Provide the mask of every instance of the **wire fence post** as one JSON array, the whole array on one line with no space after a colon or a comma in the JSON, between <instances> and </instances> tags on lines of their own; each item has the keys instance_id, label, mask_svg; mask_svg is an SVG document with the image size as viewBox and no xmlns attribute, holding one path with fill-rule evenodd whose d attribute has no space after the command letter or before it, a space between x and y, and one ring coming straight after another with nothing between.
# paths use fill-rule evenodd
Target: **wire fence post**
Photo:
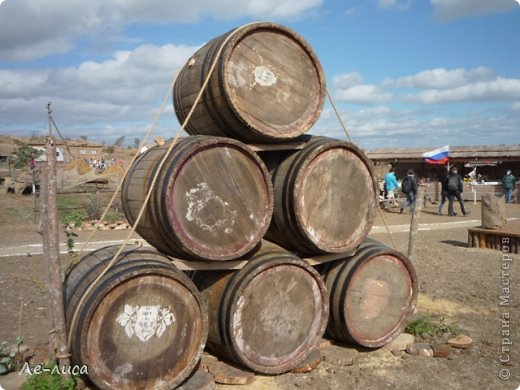
<instances>
[{"instance_id":1,"label":"wire fence post","mask_svg":"<svg viewBox=\"0 0 520 390\"><path fill-rule=\"evenodd\" d=\"M47 204L42 206L42 209L46 210L42 228L44 232L43 237L47 239L47 243L44 243L44 250L49 251L43 255L47 261L48 275L48 287L49 299L51 311L50 316L53 326L50 333L54 333L55 346L49 346L56 349L56 355L61 372L67 377L69 376L70 358L68 351L65 322L63 292L63 272L60 260L58 211L57 206L56 156L56 148L51 136L48 136L46 141L45 188L42 189L48 193L41 198ZM49 107L49 118L50 116L50 104Z\"/></svg>"},{"instance_id":2,"label":"wire fence post","mask_svg":"<svg viewBox=\"0 0 520 390\"><path fill-rule=\"evenodd\" d=\"M416 239L418 231L419 221L419 217L421 212L424 195L424 185L420 184L418 188L415 201L415 205L413 206L413 210L411 219L409 235L408 252L407 256L411 262L414 260Z\"/></svg>"}]
</instances>

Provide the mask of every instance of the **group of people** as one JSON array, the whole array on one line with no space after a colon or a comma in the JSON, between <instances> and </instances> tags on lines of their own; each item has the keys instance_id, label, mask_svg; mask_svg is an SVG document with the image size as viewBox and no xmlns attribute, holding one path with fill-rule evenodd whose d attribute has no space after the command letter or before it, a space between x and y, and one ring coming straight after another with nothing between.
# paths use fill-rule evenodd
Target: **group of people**
<instances>
[{"instance_id":1,"label":"group of people","mask_svg":"<svg viewBox=\"0 0 520 390\"><path fill-rule=\"evenodd\" d=\"M462 177L458 172L458 168L454 166L444 176L440 178L441 186L441 200L437 212L438 215L442 215L443 207L448 199L448 216L456 216L457 214L454 210L454 199L458 201L463 216L469 215L470 211L465 208L462 197L464 181ZM400 208L400 214L409 207L414 211L418 190L418 180L413 169L409 169L405 178L403 178L401 185L401 190L406 196L406 197ZM396 192L399 186L395 172L395 168L391 167L384 179L385 187L387 194L387 201L389 205L396 205ZM506 203L511 203L512 194L516 184L516 179L510 170L508 170L502 180Z\"/></svg>"},{"instance_id":2,"label":"group of people","mask_svg":"<svg viewBox=\"0 0 520 390\"><path fill-rule=\"evenodd\" d=\"M415 200L417 195L418 187L418 182L413 170L411 169L407 171L407 176L403 180L401 184L401 191L406 195L406 199L401 206L400 213L409 206L413 209L415 206ZM389 172L386 175L384 179L388 202L389 205L396 205L396 196L395 192L398 190L399 186L395 172L395 168L391 167Z\"/></svg>"},{"instance_id":3,"label":"group of people","mask_svg":"<svg viewBox=\"0 0 520 390\"><path fill-rule=\"evenodd\" d=\"M86 161L91 167L104 170L115 164L116 161L115 158L107 159L106 160L104 156L99 159L100 160L94 159L90 159L86 160Z\"/></svg>"},{"instance_id":4,"label":"group of people","mask_svg":"<svg viewBox=\"0 0 520 390\"><path fill-rule=\"evenodd\" d=\"M418 190L418 180L413 169L409 169L406 176L401 183L401 190L406 196L404 201L400 208L400 213L402 214L404 210L410 207L413 212ZM394 167L392 167L385 177L385 188L387 192L388 205L396 205L395 191L400 187L396 177Z\"/></svg>"}]
</instances>

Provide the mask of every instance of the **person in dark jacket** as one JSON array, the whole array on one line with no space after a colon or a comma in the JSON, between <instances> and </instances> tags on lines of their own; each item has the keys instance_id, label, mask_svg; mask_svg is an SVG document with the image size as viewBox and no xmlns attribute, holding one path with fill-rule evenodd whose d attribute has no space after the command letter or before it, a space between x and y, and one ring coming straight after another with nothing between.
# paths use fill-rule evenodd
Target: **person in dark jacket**
<instances>
[{"instance_id":1,"label":"person in dark jacket","mask_svg":"<svg viewBox=\"0 0 520 390\"><path fill-rule=\"evenodd\" d=\"M401 190L406 196L406 198L402 205L400 209L400 213L410 205L411 209L411 212L413 212L415 208L415 202L417 194L418 188L418 183L413 170L411 169L407 171L407 175L403 180L401 184Z\"/></svg>"},{"instance_id":2,"label":"person in dark jacket","mask_svg":"<svg viewBox=\"0 0 520 390\"><path fill-rule=\"evenodd\" d=\"M457 199L461 208L461 213L465 216L469 214L469 211L466 211L461 195L463 191L463 181L462 177L458 174L458 170L455 166L450 169L450 174L446 177L445 182L445 186L447 190L447 194L449 203L448 208L448 213L451 217L456 215L453 208L453 204L454 198L458 198Z\"/></svg>"},{"instance_id":3,"label":"person in dark jacket","mask_svg":"<svg viewBox=\"0 0 520 390\"><path fill-rule=\"evenodd\" d=\"M505 197L505 201L506 203L510 203L512 198L512 193L514 189L516 184L516 179L514 175L513 177L511 170L507 170L506 175L503 177L502 182L504 190Z\"/></svg>"}]
</instances>

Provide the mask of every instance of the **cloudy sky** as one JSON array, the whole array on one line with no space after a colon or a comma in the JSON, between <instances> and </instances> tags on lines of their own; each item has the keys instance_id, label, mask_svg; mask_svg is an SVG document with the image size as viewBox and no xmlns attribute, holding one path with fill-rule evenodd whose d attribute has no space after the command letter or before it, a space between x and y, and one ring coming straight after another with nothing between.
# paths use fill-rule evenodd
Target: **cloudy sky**
<instances>
[{"instance_id":1,"label":"cloudy sky","mask_svg":"<svg viewBox=\"0 0 520 390\"><path fill-rule=\"evenodd\" d=\"M242 24L260 20L274 21L294 29L312 45L326 73L328 87L354 139L361 147L469 145L520 143L520 6L516 0L232 0L0 0L0 133L27 136L47 131L46 102L52 101L54 119L66 137L76 138L83 134L93 141L110 143L123 134L129 144L136 138L142 138L151 124L176 72L196 49L212 38ZM311 132L344 139L342 129L330 106L326 103L322 116ZM154 134L167 138L175 135L179 126L170 100Z\"/></svg>"}]
</instances>

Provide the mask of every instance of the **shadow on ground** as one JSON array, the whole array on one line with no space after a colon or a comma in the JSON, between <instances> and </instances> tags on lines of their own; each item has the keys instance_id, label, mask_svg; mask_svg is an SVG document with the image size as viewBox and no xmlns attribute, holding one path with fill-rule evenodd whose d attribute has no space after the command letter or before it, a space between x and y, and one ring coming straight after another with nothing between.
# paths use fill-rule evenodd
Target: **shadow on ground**
<instances>
[{"instance_id":1,"label":"shadow on ground","mask_svg":"<svg viewBox=\"0 0 520 390\"><path fill-rule=\"evenodd\" d=\"M448 244L457 247L464 247L464 248L468 247L467 242L458 241L454 240L444 240L440 242L446 244Z\"/></svg>"}]
</instances>

